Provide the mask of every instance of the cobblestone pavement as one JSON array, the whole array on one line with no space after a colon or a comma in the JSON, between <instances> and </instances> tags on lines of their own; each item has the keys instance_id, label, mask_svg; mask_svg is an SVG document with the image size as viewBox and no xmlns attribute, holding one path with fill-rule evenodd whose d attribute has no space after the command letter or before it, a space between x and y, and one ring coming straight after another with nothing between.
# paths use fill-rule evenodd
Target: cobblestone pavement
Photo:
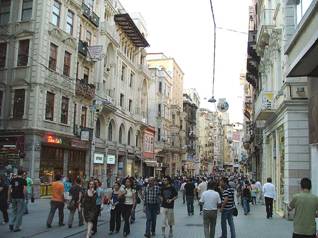
<instances>
[{"instance_id":1,"label":"cobblestone pavement","mask_svg":"<svg viewBox=\"0 0 318 238\"><path fill-rule=\"evenodd\" d=\"M23 217L23 223L22 232L16 233L9 232L7 225L0 225L0 238L68 238L81 238L85 237L85 227L77 227L78 221L75 219L73 228L61 227L57 227L57 212L54 217L53 228L47 229L45 225L49 207L49 200L38 200L35 204L31 204L30 210L30 214ZM265 218L265 208L261 204L251 208L251 215L244 216L241 208L239 208L239 216L235 218L235 224L238 238L290 238L292 231L292 223L278 217L269 220ZM174 238L203 238L203 225L202 216L199 215L199 207L195 205L195 215L189 217L186 211L186 207L179 199L176 203L175 210L175 214L176 224L174 232ZM131 227L131 234L127 237L134 238L142 238L145 230L145 225L146 219L144 214L141 210L141 205L139 209L137 207L136 222ZM121 232L118 234L108 235L109 227L109 216L104 210L99 222L98 232L93 238L100 238L111 237L116 238L123 237ZM154 237L162 237L160 228L161 224L161 215L159 215L157 221L157 235ZM218 217L216 232L216 237L220 237L221 233L220 224L220 217ZM65 223L67 220L69 211L65 210Z\"/></svg>"}]
</instances>

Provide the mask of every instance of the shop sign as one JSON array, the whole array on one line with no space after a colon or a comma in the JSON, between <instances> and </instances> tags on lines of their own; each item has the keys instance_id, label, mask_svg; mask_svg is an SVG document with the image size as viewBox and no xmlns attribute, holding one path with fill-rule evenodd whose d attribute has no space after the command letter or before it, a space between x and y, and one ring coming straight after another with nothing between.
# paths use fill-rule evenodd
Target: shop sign
<instances>
[{"instance_id":1,"label":"shop sign","mask_svg":"<svg viewBox=\"0 0 318 238\"><path fill-rule=\"evenodd\" d=\"M115 164L116 163L116 159L115 155L107 155L107 164Z\"/></svg>"},{"instance_id":2,"label":"shop sign","mask_svg":"<svg viewBox=\"0 0 318 238\"><path fill-rule=\"evenodd\" d=\"M53 135L45 135L44 140L45 143L53 144L62 145L64 143L63 139L57 136Z\"/></svg>"},{"instance_id":3,"label":"shop sign","mask_svg":"<svg viewBox=\"0 0 318 238\"><path fill-rule=\"evenodd\" d=\"M76 140L73 139L71 142L71 147L76 148L84 149L88 149L88 143L86 141Z\"/></svg>"},{"instance_id":4,"label":"shop sign","mask_svg":"<svg viewBox=\"0 0 318 238\"><path fill-rule=\"evenodd\" d=\"M103 164L104 162L104 154L96 153L94 153L94 163L97 164Z\"/></svg>"},{"instance_id":5,"label":"shop sign","mask_svg":"<svg viewBox=\"0 0 318 238\"><path fill-rule=\"evenodd\" d=\"M93 129L84 127L82 128L81 129L80 137L82 141L91 141L93 136Z\"/></svg>"}]
</instances>

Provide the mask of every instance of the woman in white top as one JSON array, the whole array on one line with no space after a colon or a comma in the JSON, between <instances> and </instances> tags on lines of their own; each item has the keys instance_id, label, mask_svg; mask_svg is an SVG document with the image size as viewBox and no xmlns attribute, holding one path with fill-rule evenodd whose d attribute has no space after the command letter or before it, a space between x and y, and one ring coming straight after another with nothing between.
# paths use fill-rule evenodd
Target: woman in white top
<instances>
[{"instance_id":1,"label":"woman in white top","mask_svg":"<svg viewBox=\"0 0 318 238\"><path fill-rule=\"evenodd\" d=\"M125 238L130 232L130 219L131 213L136 201L136 193L135 189L133 189L132 185L133 183L131 179L129 178L127 178L125 184L124 192L125 200L125 201L122 208L122 213L124 220L124 230L123 234Z\"/></svg>"}]
</instances>

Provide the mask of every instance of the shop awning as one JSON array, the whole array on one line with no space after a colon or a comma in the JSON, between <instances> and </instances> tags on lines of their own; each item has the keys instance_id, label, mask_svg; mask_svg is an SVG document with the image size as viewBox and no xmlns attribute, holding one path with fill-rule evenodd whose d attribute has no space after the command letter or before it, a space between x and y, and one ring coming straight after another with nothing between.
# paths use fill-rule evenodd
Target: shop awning
<instances>
[{"instance_id":1,"label":"shop awning","mask_svg":"<svg viewBox=\"0 0 318 238\"><path fill-rule=\"evenodd\" d=\"M140 47L144 48L150 46L149 44L142 33L141 33L137 27L134 22L129 15L129 14L125 13L127 14L119 14L115 15L114 19L116 23L124 32L136 47Z\"/></svg>"}]
</instances>

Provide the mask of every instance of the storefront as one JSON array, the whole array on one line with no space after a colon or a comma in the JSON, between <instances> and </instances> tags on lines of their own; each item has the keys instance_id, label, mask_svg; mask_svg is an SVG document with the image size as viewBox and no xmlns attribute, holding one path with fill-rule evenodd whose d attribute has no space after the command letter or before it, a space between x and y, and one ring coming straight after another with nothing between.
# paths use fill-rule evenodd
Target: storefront
<instances>
[{"instance_id":1,"label":"storefront","mask_svg":"<svg viewBox=\"0 0 318 238\"><path fill-rule=\"evenodd\" d=\"M108 149L108 153L106 158L107 168L107 173L106 177L107 187L112 187L113 184L115 180L116 174L116 158L115 151L109 150Z\"/></svg>"},{"instance_id":2,"label":"storefront","mask_svg":"<svg viewBox=\"0 0 318 238\"><path fill-rule=\"evenodd\" d=\"M126 152L122 151L118 151L118 159L117 172L117 176L119 177L123 177L125 175L124 166L126 159Z\"/></svg>"},{"instance_id":3,"label":"storefront","mask_svg":"<svg viewBox=\"0 0 318 238\"><path fill-rule=\"evenodd\" d=\"M144 130L143 139L143 165L144 169L143 174L148 177L150 176L154 176L155 174L154 170L157 166L157 162L154 151L154 144L155 130L153 127L149 127Z\"/></svg>"},{"instance_id":4,"label":"storefront","mask_svg":"<svg viewBox=\"0 0 318 238\"><path fill-rule=\"evenodd\" d=\"M96 152L94 153L93 168L93 176L99 178L101 180L105 177L106 173L105 168L105 155L104 153Z\"/></svg>"},{"instance_id":5,"label":"storefront","mask_svg":"<svg viewBox=\"0 0 318 238\"><path fill-rule=\"evenodd\" d=\"M5 172L10 173L16 173L19 168L23 166L23 160L25 156L24 152L25 150L25 139L24 135L8 135L4 136L0 136L0 174Z\"/></svg>"},{"instance_id":6,"label":"storefront","mask_svg":"<svg viewBox=\"0 0 318 238\"><path fill-rule=\"evenodd\" d=\"M40 160L40 168L39 175L41 183L51 184L54 179L54 174L60 174L68 177L73 179L79 176L83 178L85 177L86 159L87 151L89 147L89 143L75 139L71 139L59 136L52 134L45 134L42 140Z\"/></svg>"}]
</instances>

